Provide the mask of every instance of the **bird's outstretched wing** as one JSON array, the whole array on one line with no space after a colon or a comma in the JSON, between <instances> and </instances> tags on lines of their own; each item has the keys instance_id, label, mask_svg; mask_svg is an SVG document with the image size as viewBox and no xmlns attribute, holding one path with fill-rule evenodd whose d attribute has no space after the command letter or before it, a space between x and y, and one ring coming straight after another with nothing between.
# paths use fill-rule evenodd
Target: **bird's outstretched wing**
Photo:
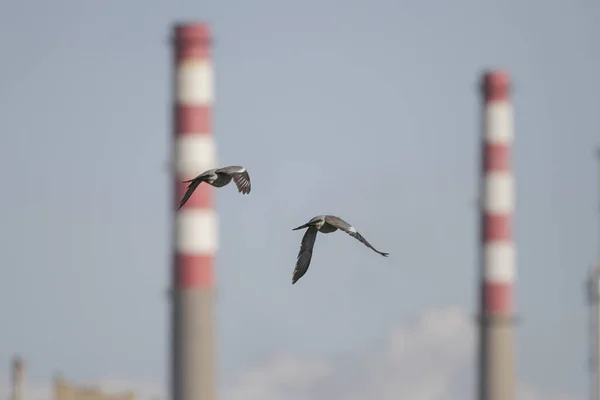
<instances>
[{"instance_id":1,"label":"bird's outstretched wing","mask_svg":"<svg viewBox=\"0 0 600 400\"><path fill-rule=\"evenodd\" d=\"M325 222L347 233L351 236L355 238L376 252L386 257L390 254L388 253L382 252L374 248L356 229L345 221L338 217L329 215L325 217Z\"/></svg>"},{"instance_id":2,"label":"bird's outstretched wing","mask_svg":"<svg viewBox=\"0 0 600 400\"><path fill-rule=\"evenodd\" d=\"M302 239L301 246L300 250L297 257L297 261L293 273L292 284L295 284L307 271L311 261L313 249L316 238L318 231L316 227L309 227L306 231Z\"/></svg>"},{"instance_id":3,"label":"bird's outstretched wing","mask_svg":"<svg viewBox=\"0 0 600 400\"><path fill-rule=\"evenodd\" d=\"M244 167L238 166L230 166L215 170L216 173L222 173L230 175L234 181L237 187L239 192L243 194L248 194L251 190L251 183L249 175L247 171Z\"/></svg>"},{"instance_id":4,"label":"bird's outstretched wing","mask_svg":"<svg viewBox=\"0 0 600 400\"><path fill-rule=\"evenodd\" d=\"M191 182L188 186L188 187L183 197L180 202L178 209L179 210L188 200L197 187L199 186L202 181L202 180L200 176L192 180L185 182Z\"/></svg>"}]
</instances>

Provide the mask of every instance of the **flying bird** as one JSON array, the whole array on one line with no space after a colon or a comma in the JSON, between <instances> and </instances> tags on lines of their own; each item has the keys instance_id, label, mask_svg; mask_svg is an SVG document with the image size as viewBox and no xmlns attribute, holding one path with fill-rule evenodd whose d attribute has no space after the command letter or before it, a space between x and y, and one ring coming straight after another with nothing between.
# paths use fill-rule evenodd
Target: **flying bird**
<instances>
[{"instance_id":1,"label":"flying bird","mask_svg":"<svg viewBox=\"0 0 600 400\"><path fill-rule=\"evenodd\" d=\"M251 184L249 175L246 169L241 166L229 166L227 167L207 170L191 180L183 181L183 183L189 183L187 190L180 202L178 210L185 204L198 186L203 182L207 183L215 187L222 187L230 183L232 178L241 194L248 194L251 190Z\"/></svg>"},{"instance_id":2,"label":"flying bird","mask_svg":"<svg viewBox=\"0 0 600 400\"><path fill-rule=\"evenodd\" d=\"M296 230L307 228L301 242L301 247L297 257L297 260L292 279L292 284L295 284L307 271L311 261L315 241L318 232L325 233L329 233L334 232L339 229L347 233L361 242L371 249L385 257L390 253L381 252L373 247L354 227L338 217L330 215L320 215L313 218L305 224L293 229Z\"/></svg>"}]
</instances>

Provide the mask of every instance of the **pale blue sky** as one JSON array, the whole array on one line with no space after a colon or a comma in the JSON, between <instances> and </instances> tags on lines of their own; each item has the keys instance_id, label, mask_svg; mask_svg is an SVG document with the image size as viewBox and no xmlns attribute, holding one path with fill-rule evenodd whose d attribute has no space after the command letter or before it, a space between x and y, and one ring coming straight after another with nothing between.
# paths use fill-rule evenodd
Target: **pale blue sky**
<instances>
[{"instance_id":1,"label":"pale blue sky","mask_svg":"<svg viewBox=\"0 0 600 400\"><path fill-rule=\"evenodd\" d=\"M232 186L218 191L217 202L221 220L217 314L219 370L223 384L271 353L290 351L329 357L371 346L387 337L393 324L418 316L424 308L457 304L472 315L476 314L477 178L480 99L476 84L485 67L506 68L514 80L516 135L514 161L517 182L518 306L522 322L518 329L518 365L520 378L549 390L560 389L583 393L587 386L587 310L582 289L585 272L597 253L596 170L592 147L599 143L600 3L589 0L502 1L347 1L308 0L294 3L271 0L217 2L117 1L2 2L0 4L0 180L4 188L0 208L0 316L0 363L20 351L29 362L31 382L47 382L56 368L77 381L113 378L167 379L167 296L169 265L170 178L167 168L171 135L170 118L171 26L179 20L209 20L214 31L216 75L215 134L221 165L245 164L254 182L252 195L240 196ZM391 254L386 260L342 233L318 237L311 269L297 285L291 286L291 276L302 233L290 230L320 213L337 214L355 225L374 246Z\"/></svg>"}]
</instances>

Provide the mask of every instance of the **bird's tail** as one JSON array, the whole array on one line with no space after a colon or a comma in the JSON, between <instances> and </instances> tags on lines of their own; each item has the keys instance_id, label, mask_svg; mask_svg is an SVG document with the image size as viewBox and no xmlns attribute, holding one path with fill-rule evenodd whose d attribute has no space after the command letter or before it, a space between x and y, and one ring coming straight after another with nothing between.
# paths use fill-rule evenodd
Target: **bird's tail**
<instances>
[{"instance_id":1,"label":"bird's tail","mask_svg":"<svg viewBox=\"0 0 600 400\"><path fill-rule=\"evenodd\" d=\"M309 227L311 225L310 222L305 224L304 224L293 229L291 230L297 230Z\"/></svg>"}]
</instances>

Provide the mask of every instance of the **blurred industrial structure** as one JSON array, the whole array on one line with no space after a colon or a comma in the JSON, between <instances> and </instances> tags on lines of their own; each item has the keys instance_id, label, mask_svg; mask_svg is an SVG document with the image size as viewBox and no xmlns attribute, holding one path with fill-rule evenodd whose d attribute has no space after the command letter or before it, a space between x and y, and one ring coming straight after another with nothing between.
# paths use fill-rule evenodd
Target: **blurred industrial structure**
<instances>
[{"instance_id":1,"label":"blurred industrial structure","mask_svg":"<svg viewBox=\"0 0 600 400\"><path fill-rule=\"evenodd\" d=\"M590 320L590 343L589 354L590 376L590 400L600 400L600 372L599 368L600 352L600 270L597 266L590 270L586 283L587 295L587 300L590 308L590 312L589 316Z\"/></svg>"},{"instance_id":2,"label":"blurred industrial structure","mask_svg":"<svg viewBox=\"0 0 600 400\"><path fill-rule=\"evenodd\" d=\"M13 358L11 374L11 400L24 400L25 380L25 368L23 360L18 356Z\"/></svg>"},{"instance_id":3,"label":"blurred industrial structure","mask_svg":"<svg viewBox=\"0 0 600 400\"><path fill-rule=\"evenodd\" d=\"M597 262L595 267L590 270L586 281L587 299L590 309L589 319L590 337L589 359L590 373L590 400L600 400L600 242L599 245L599 253ZM599 167L598 172L598 210L600 218L600 147L596 151L596 155ZM599 227L598 234L600 239L600 225Z\"/></svg>"},{"instance_id":4,"label":"blurred industrial structure","mask_svg":"<svg viewBox=\"0 0 600 400\"><path fill-rule=\"evenodd\" d=\"M77 386L69 383L63 378L59 376L55 376L54 381L54 400L137 400L136 395L130 391L119 393L107 393L96 387L90 386Z\"/></svg>"},{"instance_id":5,"label":"blurred industrial structure","mask_svg":"<svg viewBox=\"0 0 600 400\"><path fill-rule=\"evenodd\" d=\"M212 186L204 184L198 187L193 195L175 215L174 240L174 256L171 293L172 317L171 341L172 346L171 389L171 400L215 400L215 381L213 296L214 276L213 270L214 256L218 246L218 219L213 207ZM212 133L213 69L210 52L211 38L207 24L177 24L174 29L174 127L174 180L173 209L175 210L187 187L182 181L190 179L209 169L217 167L216 148Z\"/></svg>"},{"instance_id":6,"label":"blurred industrial structure","mask_svg":"<svg viewBox=\"0 0 600 400\"><path fill-rule=\"evenodd\" d=\"M511 168L511 149L514 133L512 105L509 98L510 83L508 75L503 72L491 71L484 74L482 83L483 105L483 113L480 198L481 202L480 239L480 261L481 269L479 331L479 360L478 399L483 400L514 400L516 393L515 388L514 331L514 290L513 285L516 275L515 247L512 236L512 215L515 205L515 198L513 176Z\"/></svg>"},{"instance_id":7,"label":"blurred industrial structure","mask_svg":"<svg viewBox=\"0 0 600 400\"><path fill-rule=\"evenodd\" d=\"M129 391L118 393L108 393L103 391L99 388L90 386L80 386L72 384L62 377L57 375L53 381L53 400L137 400L136 396L133 392ZM10 400L26 400L25 391L26 386L25 375L25 366L23 360L18 356L13 359L12 366L11 382L12 392L10 396Z\"/></svg>"}]
</instances>

